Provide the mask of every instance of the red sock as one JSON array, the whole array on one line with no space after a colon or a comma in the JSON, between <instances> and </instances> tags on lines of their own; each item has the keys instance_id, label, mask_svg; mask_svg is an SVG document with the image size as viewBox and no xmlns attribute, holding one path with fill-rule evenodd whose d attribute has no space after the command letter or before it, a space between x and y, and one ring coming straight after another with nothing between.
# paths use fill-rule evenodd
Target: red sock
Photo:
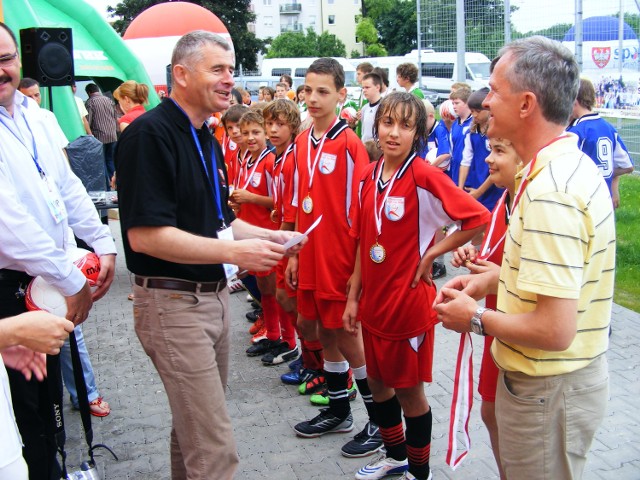
<instances>
[{"instance_id":1,"label":"red sock","mask_svg":"<svg viewBox=\"0 0 640 480\"><path fill-rule=\"evenodd\" d=\"M262 298L261 301L267 334L267 339L274 341L280 339L280 323L278 313L278 306L275 296L262 294Z\"/></svg>"},{"instance_id":2,"label":"red sock","mask_svg":"<svg viewBox=\"0 0 640 480\"><path fill-rule=\"evenodd\" d=\"M277 306L279 316L281 333L281 337L283 341L287 342L287 343L291 349L296 348L296 335L295 326L297 315L295 312L286 312L279 303Z\"/></svg>"},{"instance_id":3,"label":"red sock","mask_svg":"<svg viewBox=\"0 0 640 480\"><path fill-rule=\"evenodd\" d=\"M323 349L320 341L309 341L302 339L301 342L302 349L303 367L319 371L323 369L324 364Z\"/></svg>"}]
</instances>

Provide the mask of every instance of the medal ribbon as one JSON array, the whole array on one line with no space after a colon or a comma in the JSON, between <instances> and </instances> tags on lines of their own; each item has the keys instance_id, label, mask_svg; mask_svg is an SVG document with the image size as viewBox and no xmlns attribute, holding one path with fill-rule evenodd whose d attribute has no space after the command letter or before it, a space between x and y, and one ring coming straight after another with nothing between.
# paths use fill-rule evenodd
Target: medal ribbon
<instances>
[{"instance_id":1,"label":"medal ribbon","mask_svg":"<svg viewBox=\"0 0 640 480\"><path fill-rule=\"evenodd\" d=\"M314 175L322 150L327 135L332 129L338 121L338 117L336 117L330 126L325 132L321 138L315 157L313 164L311 164L311 139L312 131L310 131L308 136L307 157L307 164L309 175L309 190L311 190Z\"/></svg>"},{"instance_id":2,"label":"medal ribbon","mask_svg":"<svg viewBox=\"0 0 640 480\"><path fill-rule=\"evenodd\" d=\"M245 175L243 178L245 182L242 189L246 189L250 182L259 164L270 151L266 147L261 153L258 158L255 162L250 171L248 171L248 161L244 163L245 167L244 171Z\"/></svg>"},{"instance_id":3,"label":"medal ribbon","mask_svg":"<svg viewBox=\"0 0 640 480\"><path fill-rule=\"evenodd\" d=\"M406 161L399 165L389 181L380 207L378 207L378 184L380 181L385 162L383 157L380 160L379 170L375 180L373 200L374 200L374 216L376 224L377 235L376 242L378 237L381 235L382 227L382 213L399 172L406 163Z\"/></svg>"},{"instance_id":4,"label":"medal ribbon","mask_svg":"<svg viewBox=\"0 0 640 480\"><path fill-rule=\"evenodd\" d=\"M458 467L470 450L471 443L468 429L473 397L472 389L473 381L473 365L472 359L473 347L470 333L463 333L461 336L454 379L454 390L452 398L450 419L448 449L446 459L446 463L454 470ZM484 240L481 250L481 258L485 259L491 256L504 241L506 237L506 231L496 244L490 249L491 238L499 215L506 200L506 191L492 212L492 218L490 228ZM515 209L527 186L529 177L534 169L538 153L525 168L522 175L523 179L516 192L511 211ZM467 449L458 456L458 448L457 435L459 431L461 421L464 426L464 432L463 443ZM540 149L541 150L555 142L568 136L564 134L557 137Z\"/></svg>"}]
</instances>

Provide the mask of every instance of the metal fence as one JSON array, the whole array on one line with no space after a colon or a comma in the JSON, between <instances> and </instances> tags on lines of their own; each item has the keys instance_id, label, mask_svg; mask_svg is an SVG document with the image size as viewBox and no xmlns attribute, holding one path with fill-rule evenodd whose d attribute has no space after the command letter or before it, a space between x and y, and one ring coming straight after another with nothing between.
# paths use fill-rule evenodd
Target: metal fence
<instances>
[{"instance_id":1,"label":"metal fence","mask_svg":"<svg viewBox=\"0 0 640 480\"><path fill-rule=\"evenodd\" d=\"M640 172L640 70L638 37L640 33L640 0L417 0L418 20L418 44L420 49L433 49L439 52L480 52L492 59L501 46L513 39L539 34L561 41L575 54L584 76L591 79L597 90L597 111L615 126L633 157L636 170Z\"/></svg>"}]
</instances>

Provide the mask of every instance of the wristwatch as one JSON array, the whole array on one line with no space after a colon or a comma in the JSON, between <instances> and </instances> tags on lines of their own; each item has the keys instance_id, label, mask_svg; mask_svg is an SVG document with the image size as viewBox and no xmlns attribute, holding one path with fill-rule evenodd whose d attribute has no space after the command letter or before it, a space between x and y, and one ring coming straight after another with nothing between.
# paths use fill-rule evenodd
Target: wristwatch
<instances>
[{"instance_id":1,"label":"wristwatch","mask_svg":"<svg viewBox=\"0 0 640 480\"><path fill-rule=\"evenodd\" d=\"M473 316L470 321L471 330L474 334L485 336L486 334L483 326L482 319L482 315L488 310L492 310L484 307L479 307Z\"/></svg>"}]
</instances>

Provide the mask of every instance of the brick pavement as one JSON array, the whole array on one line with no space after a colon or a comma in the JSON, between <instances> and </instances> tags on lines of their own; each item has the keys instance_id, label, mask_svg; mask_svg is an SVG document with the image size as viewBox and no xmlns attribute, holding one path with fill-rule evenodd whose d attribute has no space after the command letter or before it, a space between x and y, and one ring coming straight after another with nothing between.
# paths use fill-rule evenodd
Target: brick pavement
<instances>
[{"instance_id":1,"label":"brick pavement","mask_svg":"<svg viewBox=\"0 0 640 480\"><path fill-rule=\"evenodd\" d=\"M101 419L93 417L94 443L105 443L117 453L120 461L115 461L103 450L97 450L96 457L102 480L136 479L141 480L161 480L170 478L168 444L170 416L164 389L151 363L142 350L133 330L132 305L127 299L130 288L130 280L122 254L118 260L117 276L109 294L95 306L83 328L100 390L112 407L112 415ZM338 451L351 434L330 435L314 439L299 439L293 434L292 425L315 415L318 409L310 405L307 397L299 395L294 387L283 385L278 378L287 366L263 367L257 358L248 358L244 353L249 341L244 313L250 308L241 292L231 296L233 343L228 394L227 398L241 461L236 480L262 479L309 480L349 479L363 463L363 459L346 459ZM615 305L611 346L608 356L611 375L611 398L606 419L599 430L586 467L585 480L606 479L624 480L640 479L640 442L635 436L640 433L640 315ZM496 479L497 475L486 431L482 425L479 413L480 400L476 393L471 423L472 449L468 457L454 473L445 463L449 412L455 357L460 336L437 326L434 364L434 382L426 387L434 418L431 463L435 479ZM64 410L67 429L68 465L77 466L86 456L79 415L66 405ZM354 434L364 426L366 415L361 399L352 402L355 422ZM120 233L118 220L110 220L110 226L119 243ZM479 365L482 344L476 341L475 365Z\"/></svg>"}]
</instances>

